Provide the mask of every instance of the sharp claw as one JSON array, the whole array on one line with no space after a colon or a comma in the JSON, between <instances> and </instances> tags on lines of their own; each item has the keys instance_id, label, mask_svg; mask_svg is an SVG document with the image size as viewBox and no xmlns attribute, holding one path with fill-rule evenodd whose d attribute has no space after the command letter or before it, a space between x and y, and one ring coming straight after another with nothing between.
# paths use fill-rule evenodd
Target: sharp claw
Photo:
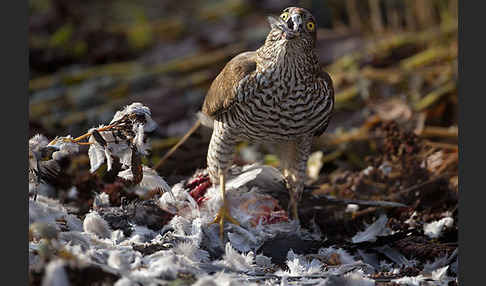
<instances>
[{"instance_id":1,"label":"sharp claw","mask_svg":"<svg viewBox=\"0 0 486 286\"><path fill-rule=\"evenodd\" d=\"M232 217L227 206L222 206L219 211L216 217L215 218L211 223L212 224L218 223L219 225L219 232L221 240L222 242L224 238L224 222L227 221L231 223L239 226L240 225L238 221Z\"/></svg>"}]
</instances>

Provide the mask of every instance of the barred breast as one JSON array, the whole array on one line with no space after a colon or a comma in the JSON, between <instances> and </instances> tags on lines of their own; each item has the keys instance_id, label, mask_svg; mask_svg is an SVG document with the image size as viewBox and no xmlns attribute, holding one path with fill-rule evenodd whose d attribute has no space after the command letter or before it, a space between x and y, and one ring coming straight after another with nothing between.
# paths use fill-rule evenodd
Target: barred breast
<instances>
[{"instance_id":1,"label":"barred breast","mask_svg":"<svg viewBox=\"0 0 486 286\"><path fill-rule=\"evenodd\" d=\"M333 98L329 93L328 83L323 79L304 75L296 69L279 70L277 65L268 67L264 71L247 77L240 82L238 98L239 104L235 104L228 112L222 113L218 120L225 123L227 127L235 130L235 134L238 138L253 141L265 141L274 142L294 140L300 136L308 134L313 134L328 121L333 105ZM279 75L283 78L275 78Z\"/></svg>"}]
</instances>

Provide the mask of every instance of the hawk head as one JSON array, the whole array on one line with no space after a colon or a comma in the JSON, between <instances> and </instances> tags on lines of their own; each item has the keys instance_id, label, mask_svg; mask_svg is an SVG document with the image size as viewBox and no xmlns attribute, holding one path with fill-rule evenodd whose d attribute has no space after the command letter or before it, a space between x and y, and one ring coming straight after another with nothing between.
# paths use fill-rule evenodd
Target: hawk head
<instances>
[{"instance_id":1,"label":"hawk head","mask_svg":"<svg viewBox=\"0 0 486 286\"><path fill-rule=\"evenodd\" d=\"M295 43L309 47L315 47L316 33L317 28L315 19L309 11L303 8L295 7L289 7L284 9L278 18L269 15L268 20L272 29L267 40L276 41L282 41L290 43Z\"/></svg>"}]
</instances>

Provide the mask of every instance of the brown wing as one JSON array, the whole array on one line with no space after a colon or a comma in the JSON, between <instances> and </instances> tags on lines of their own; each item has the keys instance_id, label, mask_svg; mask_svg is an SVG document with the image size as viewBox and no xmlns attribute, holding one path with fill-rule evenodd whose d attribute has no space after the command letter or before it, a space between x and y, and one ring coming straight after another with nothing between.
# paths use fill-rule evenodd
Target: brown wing
<instances>
[{"instance_id":1,"label":"brown wing","mask_svg":"<svg viewBox=\"0 0 486 286\"><path fill-rule=\"evenodd\" d=\"M238 83L247 75L256 70L256 52L245 52L238 55L229 61L212 83L203 103L202 112L212 117L222 112L231 106L236 99Z\"/></svg>"},{"instance_id":2,"label":"brown wing","mask_svg":"<svg viewBox=\"0 0 486 286\"><path fill-rule=\"evenodd\" d=\"M329 98L329 114L326 119L323 123L315 133L314 136L319 136L323 134L327 128L329 123L330 118L332 115L333 110L334 106L334 92L332 80L328 73L324 71L322 71L320 76L319 79L320 80L324 81L324 86L328 88L324 91Z\"/></svg>"}]
</instances>

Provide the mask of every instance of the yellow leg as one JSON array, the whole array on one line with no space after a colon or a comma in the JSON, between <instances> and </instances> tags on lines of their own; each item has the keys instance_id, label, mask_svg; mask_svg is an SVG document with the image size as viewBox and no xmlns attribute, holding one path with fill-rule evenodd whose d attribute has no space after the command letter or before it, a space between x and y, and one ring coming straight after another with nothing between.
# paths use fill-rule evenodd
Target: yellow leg
<instances>
[{"instance_id":1,"label":"yellow leg","mask_svg":"<svg viewBox=\"0 0 486 286\"><path fill-rule=\"evenodd\" d=\"M221 194L222 192L223 205L218 212L217 216L216 217L211 223L211 224L218 223L220 227L220 237L223 242L224 234L224 221L226 220L236 225L239 225L239 222L231 216L229 206L227 205L225 193L225 176L224 172L220 171L219 174L220 184Z\"/></svg>"}]
</instances>

